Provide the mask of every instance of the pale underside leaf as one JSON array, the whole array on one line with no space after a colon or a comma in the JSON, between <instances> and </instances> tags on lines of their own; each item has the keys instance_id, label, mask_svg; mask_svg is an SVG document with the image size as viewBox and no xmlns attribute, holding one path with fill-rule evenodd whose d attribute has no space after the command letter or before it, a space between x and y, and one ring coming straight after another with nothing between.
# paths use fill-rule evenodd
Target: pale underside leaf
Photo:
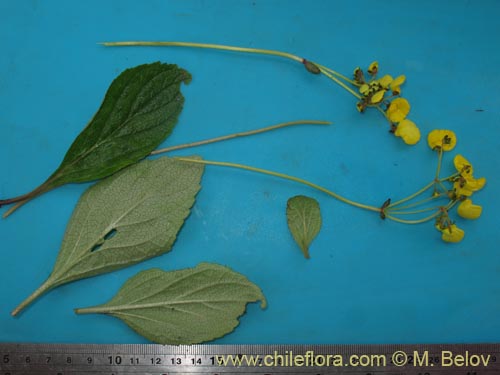
<instances>
[{"instance_id":1,"label":"pale underside leaf","mask_svg":"<svg viewBox=\"0 0 500 375\"><path fill-rule=\"evenodd\" d=\"M224 266L207 263L203 263L194 268L168 272L157 269L153 269L141 272L127 281L115 296L108 303L95 307L75 310L79 313L102 313L111 315L121 319L139 334L154 342L175 345L200 343L220 337L232 331L239 323L238 319L245 311L247 303L261 301L261 307L265 309L266 301L261 289L243 276Z\"/></svg>"},{"instance_id":2,"label":"pale underside leaf","mask_svg":"<svg viewBox=\"0 0 500 375\"><path fill-rule=\"evenodd\" d=\"M287 203L287 219L289 228L293 237L301 249L305 257L309 259L309 246L320 230L322 222L319 204L315 199L308 197L299 195L289 199Z\"/></svg>"},{"instance_id":3,"label":"pale underside leaf","mask_svg":"<svg viewBox=\"0 0 500 375\"><path fill-rule=\"evenodd\" d=\"M171 249L177 235L190 211L200 187L203 165L180 161L166 157L153 160L147 160L129 167L93 185L81 197L68 224L62 245L52 273L44 284L42 292L71 281L108 272L131 265L167 252Z\"/></svg>"}]
</instances>

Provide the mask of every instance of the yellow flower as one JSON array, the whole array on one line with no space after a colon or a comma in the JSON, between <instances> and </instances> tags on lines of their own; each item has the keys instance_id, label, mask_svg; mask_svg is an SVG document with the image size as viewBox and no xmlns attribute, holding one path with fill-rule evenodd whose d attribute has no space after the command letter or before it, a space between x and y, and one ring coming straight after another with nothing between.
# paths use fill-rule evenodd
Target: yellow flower
<instances>
[{"instance_id":1,"label":"yellow flower","mask_svg":"<svg viewBox=\"0 0 500 375\"><path fill-rule=\"evenodd\" d=\"M401 86L405 81L406 79L405 75L400 75L393 80L390 85L391 89L392 90L393 90L397 87Z\"/></svg>"},{"instance_id":2,"label":"yellow flower","mask_svg":"<svg viewBox=\"0 0 500 375\"><path fill-rule=\"evenodd\" d=\"M441 237L443 241L448 242L455 243L459 242L463 239L464 235L464 231L456 226L456 224L452 224L444 228L441 228L438 226L435 227L440 231L441 231L442 235Z\"/></svg>"},{"instance_id":3,"label":"yellow flower","mask_svg":"<svg viewBox=\"0 0 500 375\"><path fill-rule=\"evenodd\" d=\"M368 84L364 83L366 84L361 85L359 89L359 91L361 94L366 95L368 94L370 88Z\"/></svg>"},{"instance_id":4,"label":"yellow flower","mask_svg":"<svg viewBox=\"0 0 500 375\"><path fill-rule=\"evenodd\" d=\"M466 180L462 178L459 178L458 180L454 182L454 190L457 197L461 197L464 196L468 197L472 195L473 194L473 190L466 184Z\"/></svg>"},{"instance_id":5,"label":"yellow flower","mask_svg":"<svg viewBox=\"0 0 500 375\"><path fill-rule=\"evenodd\" d=\"M428 144L431 149L442 148L443 151L449 151L451 150L456 146L457 138L454 132L450 130L443 130L435 129L429 133L427 138Z\"/></svg>"},{"instance_id":6,"label":"yellow flower","mask_svg":"<svg viewBox=\"0 0 500 375\"><path fill-rule=\"evenodd\" d=\"M376 75L378 72L378 63L379 62L375 61L370 64L368 69L368 73L372 75Z\"/></svg>"},{"instance_id":7,"label":"yellow flower","mask_svg":"<svg viewBox=\"0 0 500 375\"><path fill-rule=\"evenodd\" d=\"M406 78L404 75L400 75L393 80L390 85L390 88L393 94L394 95L398 95L401 93L401 89L400 86L405 82Z\"/></svg>"},{"instance_id":8,"label":"yellow flower","mask_svg":"<svg viewBox=\"0 0 500 375\"><path fill-rule=\"evenodd\" d=\"M401 90L400 86L396 86L398 87L391 88L392 94L395 95L400 95L401 91Z\"/></svg>"},{"instance_id":9,"label":"yellow flower","mask_svg":"<svg viewBox=\"0 0 500 375\"><path fill-rule=\"evenodd\" d=\"M416 124L411 121L407 119L405 119L399 123L396 129L394 134L399 137L401 137L406 144L413 145L417 143L420 139L420 132Z\"/></svg>"},{"instance_id":10,"label":"yellow flower","mask_svg":"<svg viewBox=\"0 0 500 375\"><path fill-rule=\"evenodd\" d=\"M377 92L370 98L372 104L376 104L382 101L384 97L385 91L386 90L381 90Z\"/></svg>"},{"instance_id":11,"label":"yellow flower","mask_svg":"<svg viewBox=\"0 0 500 375\"><path fill-rule=\"evenodd\" d=\"M460 216L467 219L475 219L479 218L482 212L482 207L478 205L473 204L471 199L464 199L466 200L462 201L458 207L457 211L459 215Z\"/></svg>"},{"instance_id":12,"label":"yellow flower","mask_svg":"<svg viewBox=\"0 0 500 375\"><path fill-rule=\"evenodd\" d=\"M470 162L461 155L457 154L454 158L453 163L454 161L454 165L457 170L461 175L468 174L472 177L473 172L473 168Z\"/></svg>"},{"instance_id":13,"label":"yellow flower","mask_svg":"<svg viewBox=\"0 0 500 375\"><path fill-rule=\"evenodd\" d=\"M362 69L361 71L360 67L356 67L353 73L354 79L357 83L361 84L365 83L364 75Z\"/></svg>"},{"instance_id":14,"label":"yellow flower","mask_svg":"<svg viewBox=\"0 0 500 375\"><path fill-rule=\"evenodd\" d=\"M384 76L378 80L378 83L383 87L381 88L387 89L393 80L393 79L390 75L386 75Z\"/></svg>"},{"instance_id":15,"label":"yellow flower","mask_svg":"<svg viewBox=\"0 0 500 375\"><path fill-rule=\"evenodd\" d=\"M405 119L408 114L410 110L410 104L406 99L402 98L395 98L390 104L386 112L388 119L392 122L397 123Z\"/></svg>"},{"instance_id":16,"label":"yellow flower","mask_svg":"<svg viewBox=\"0 0 500 375\"><path fill-rule=\"evenodd\" d=\"M473 177L473 168L471 163L461 155L459 154L454 157L454 163L455 167L460 174L460 177L454 182L454 186L455 190L457 196L470 196L474 192L479 190L483 188L486 182L486 178L482 177L478 179Z\"/></svg>"},{"instance_id":17,"label":"yellow flower","mask_svg":"<svg viewBox=\"0 0 500 375\"><path fill-rule=\"evenodd\" d=\"M361 102L357 102L356 105L357 110L361 113L363 113L365 111L366 105L365 103Z\"/></svg>"}]
</instances>

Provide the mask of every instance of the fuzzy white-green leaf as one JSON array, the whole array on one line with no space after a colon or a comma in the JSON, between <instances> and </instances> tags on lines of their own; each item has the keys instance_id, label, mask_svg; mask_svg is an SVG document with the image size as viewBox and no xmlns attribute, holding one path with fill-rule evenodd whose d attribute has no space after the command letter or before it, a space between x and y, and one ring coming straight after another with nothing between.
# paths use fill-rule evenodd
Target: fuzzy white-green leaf
<instances>
[{"instance_id":1,"label":"fuzzy white-green leaf","mask_svg":"<svg viewBox=\"0 0 500 375\"><path fill-rule=\"evenodd\" d=\"M288 226L293 237L299 246L306 258L310 258L309 251L309 247L311 243L320 231L322 222L319 204L315 199L305 196L299 195L289 199L287 203L287 216Z\"/></svg>"},{"instance_id":2,"label":"fuzzy white-green leaf","mask_svg":"<svg viewBox=\"0 0 500 375\"><path fill-rule=\"evenodd\" d=\"M203 263L194 268L168 272L157 269L142 271L127 281L113 298L107 303L99 306L75 310L78 314L95 313L108 314L121 319L139 334L156 343L178 345L199 343L220 337L232 331L239 323L238 319L245 311L247 303L261 301L261 307L265 309L266 301L259 287L252 283L245 277L222 265Z\"/></svg>"},{"instance_id":3,"label":"fuzzy white-green leaf","mask_svg":"<svg viewBox=\"0 0 500 375\"><path fill-rule=\"evenodd\" d=\"M177 235L190 211L200 187L200 182L203 171L203 165L163 157L155 160L146 160L123 170L97 183L86 191L80 199L69 222L61 248L53 270L46 282L14 311L13 316L39 295L59 285L119 269L167 252L171 249Z\"/></svg>"}]
</instances>

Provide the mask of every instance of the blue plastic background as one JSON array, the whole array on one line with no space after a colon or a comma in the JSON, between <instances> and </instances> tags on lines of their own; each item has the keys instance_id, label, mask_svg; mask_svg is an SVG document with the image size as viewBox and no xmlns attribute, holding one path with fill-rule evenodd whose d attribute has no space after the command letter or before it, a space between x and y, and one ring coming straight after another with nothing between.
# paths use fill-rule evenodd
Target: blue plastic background
<instances>
[{"instance_id":1,"label":"blue plastic background","mask_svg":"<svg viewBox=\"0 0 500 375\"><path fill-rule=\"evenodd\" d=\"M0 223L1 270L0 277L0 341L134 343L146 342L117 319L100 315L76 316L71 309L106 302L129 277L147 268L180 269L205 261L222 263L244 274L263 289L270 306L264 311L251 304L237 329L216 343L349 343L480 342L500 340L500 266L498 213L500 86L500 2L496 1L242 1L0 1L0 197L7 197L30 191L56 169L69 145L93 115L112 79L128 67L159 60L178 64L193 73L193 83L182 88L187 103L174 133L163 145L173 145L302 118L334 120L332 127L305 126L175 153L179 155L199 154L207 159L231 161L272 169L312 180L350 198L379 206L387 197L402 198L432 179L437 158L426 146L425 135L433 128L451 128L458 134L458 147L445 157L444 172L452 172L452 155L460 152L473 162L477 176L487 176L488 186L473 198L484 207L483 216L476 222L456 221L467 232L464 242L454 245L443 244L431 224L408 226L380 220L376 214L350 207L302 185L241 171L208 166L202 182L203 187L171 253L123 270L62 286L42 297L18 318L10 318L9 311L44 281L51 271L68 219L79 197L89 184L66 186L40 197ZM423 141L411 148L387 133L387 125L376 110L361 116L356 112L354 98L325 78L306 73L301 65L278 58L213 51L175 48L104 48L96 42L140 39L193 41L275 49L299 54L348 74L377 58L382 73L408 76L402 93L412 103L411 118L422 128ZM324 226L311 248L312 259L305 261L289 234L284 213L288 197L302 193L320 200Z\"/></svg>"}]
</instances>

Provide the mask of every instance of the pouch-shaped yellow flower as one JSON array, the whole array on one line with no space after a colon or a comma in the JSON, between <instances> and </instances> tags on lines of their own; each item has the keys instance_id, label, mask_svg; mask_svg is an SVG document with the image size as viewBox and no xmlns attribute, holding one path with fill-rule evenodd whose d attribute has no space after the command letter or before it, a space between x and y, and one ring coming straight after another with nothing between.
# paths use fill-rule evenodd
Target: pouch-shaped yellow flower
<instances>
[{"instance_id":1,"label":"pouch-shaped yellow flower","mask_svg":"<svg viewBox=\"0 0 500 375\"><path fill-rule=\"evenodd\" d=\"M431 149L442 148L443 151L450 151L455 147L457 140L456 134L450 130L443 130L435 129L429 133L427 138L428 144Z\"/></svg>"},{"instance_id":2,"label":"pouch-shaped yellow flower","mask_svg":"<svg viewBox=\"0 0 500 375\"><path fill-rule=\"evenodd\" d=\"M391 90L393 90L393 91L404 83L406 79L405 75L400 75L393 80L390 85Z\"/></svg>"},{"instance_id":3,"label":"pouch-shaped yellow flower","mask_svg":"<svg viewBox=\"0 0 500 375\"><path fill-rule=\"evenodd\" d=\"M456 169L459 173L463 175L464 173L472 176L473 172L473 168L471 163L464 157L460 154L457 154L454 158L453 162Z\"/></svg>"},{"instance_id":4,"label":"pouch-shaped yellow flower","mask_svg":"<svg viewBox=\"0 0 500 375\"><path fill-rule=\"evenodd\" d=\"M452 224L449 226L444 228L436 227L437 229L441 231L442 235L441 236L442 240L446 242L455 243L459 242L463 239L464 235L465 234L463 230L457 227L456 224Z\"/></svg>"},{"instance_id":5,"label":"pouch-shaped yellow flower","mask_svg":"<svg viewBox=\"0 0 500 375\"><path fill-rule=\"evenodd\" d=\"M482 212L482 207L478 205L474 205L471 199L466 199L460 203L457 209L458 214L462 217L468 219L476 219L480 217Z\"/></svg>"},{"instance_id":6,"label":"pouch-shaped yellow flower","mask_svg":"<svg viewBox=\"0 0 500 375\"><path fill-rule=\"evenodd\" d=\"M367 95L369 93L370 87L369 85L365 83L366 84L361 85L359 89L359 92L364 95Z\"/></svg>"},{"instance_id":7,"label":"pouch-shaped yellow flower","mask_svg":"<svg viewBox=\"0 0 500 375\"><path fill-rule=\"evenodd\" d=\"M389 120L394 123L398 123L405 119L408 114L410 110L410 104L406 99L402 98L395 98L390 104L386 111L386 114Z\"/></svg>"},{"instance_id":8,"label":"pouch-shaped yellow flower","mask_svg":"<svg viewBox=\"0 0 500 375\"><path fill-rule=\"evenodd\" d=\"M382 88L387 89L393 80L392 76L388 75L386 75L384 76L378 80L378 82L381 86Z\"/></svg>"},{"instance_id":9,"label":"pouch-shaped yellow flower","mask_svg":"<svg viewBox=\"0 0 500 375\"><path fill-rule=\"evenodd\" d=\"M454 157L454 165L457 170L460 174L460 178L456 181L455 181L454 185L457 195L461 195L470 196L474 192L479 190L483 188L486 182L486 178L482 177L478 179L473 177L473 166L466 158L459 154Z\"/></svg>"},{"instance_id":10,"label":"pouch-shaped yellow flower","mask_svg":"<svg viewBox=\"0 0 500 375\"><path fill-rule=\"evenodd\" d=\"M369 74L374 75L375 75L379 72L378 71L379 66L377 61L374 61L369 65L368 70L367 70Z\"/></svg>"},{"instance_id":11,"label":"pouch-shaped yellow flower","mask_svg":"<svg viewBox=\"0 0 500 375\"><path fill-rule=\"evenodd\" d=\"M398 124L394 134L399 137L401 137L406 144L413 145L417 143L420 139L420 132L418 128L415 123L407 119L404 119Z\"/></svg>"},{"instance_id":12,"label":"pouch-shaped yellow flower","mask_svg":"<svg viewBox=\"0 0 500 375\"><path fill-rule=\"evenodd\" d=\"M458 179L460 180L455 181L453 186L456 196L459 197L465 196L468 197L472 195L473 194L473 190L468 186L467 185L465 180L462 179Z\"/></svg>"}]
</instances>

